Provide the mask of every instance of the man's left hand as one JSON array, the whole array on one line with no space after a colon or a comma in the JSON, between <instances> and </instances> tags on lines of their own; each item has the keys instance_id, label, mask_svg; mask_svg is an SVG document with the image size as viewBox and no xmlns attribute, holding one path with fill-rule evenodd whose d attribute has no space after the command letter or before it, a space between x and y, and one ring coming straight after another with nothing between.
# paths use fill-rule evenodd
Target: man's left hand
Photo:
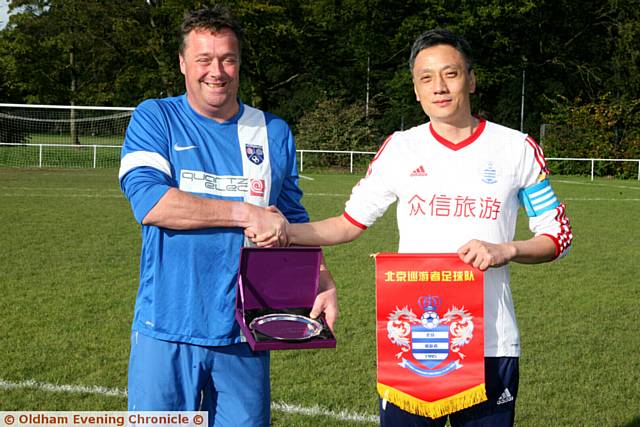
<instances>
[{"instance_id":1,"label":"man's left hand","mask_svg":"<svg viewBox=\"0 0 640 427\"><path fill-rule=\"evenodd\" d=\"M320 274L319 289L312 309L310 315L311 318L317 318L322 313L324 313L326 322L332 332L334 332L335 323L339 315L339 312L337 296L337 290L331 274L322 264Z\"/></svg>"}]
</instances>

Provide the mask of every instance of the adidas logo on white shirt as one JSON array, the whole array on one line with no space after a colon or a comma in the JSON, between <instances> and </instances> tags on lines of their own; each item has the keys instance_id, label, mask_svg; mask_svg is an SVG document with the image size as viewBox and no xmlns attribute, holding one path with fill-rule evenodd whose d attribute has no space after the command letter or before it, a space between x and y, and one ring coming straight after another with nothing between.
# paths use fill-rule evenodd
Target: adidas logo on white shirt
<instances>
[{"instance_id":1,"label":"adidas logo on white shirt","mask_svg":"<svg viewBox=\"0 0 640 427\"><path fill-rule=\"evenodd\" d=\"M424 166L421 165L421 166L414 170L410 175L410 177L425 176L427 176Z\"/></svg>"},{"instance_id":2,"label":"adidas logo on white shirt","mask_svg":"<svg viewBox=\"0 0 640 427\"><path fill-rule=\"evenodd\" d=\"M505 404L514 400L514 398L509 391L506 387L502 394L499 398L497 402L497 405Z\"/></svg>"}]
</instances>

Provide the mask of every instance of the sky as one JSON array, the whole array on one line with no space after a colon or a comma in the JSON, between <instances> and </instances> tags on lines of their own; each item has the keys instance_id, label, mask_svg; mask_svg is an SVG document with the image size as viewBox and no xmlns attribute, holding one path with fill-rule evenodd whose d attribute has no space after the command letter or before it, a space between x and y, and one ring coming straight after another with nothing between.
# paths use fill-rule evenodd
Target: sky
<instances>
[{"instance_id":1,"label":"sky","mask_svg":"<svg viewBox=\"0 0 640 427\"><path fill-rule=\"evenodd\" d=\"M0 29L4 28L6 26L8 19L8 9L9 5L8 0L0 0Z\"/></svg>"}]
</instances>

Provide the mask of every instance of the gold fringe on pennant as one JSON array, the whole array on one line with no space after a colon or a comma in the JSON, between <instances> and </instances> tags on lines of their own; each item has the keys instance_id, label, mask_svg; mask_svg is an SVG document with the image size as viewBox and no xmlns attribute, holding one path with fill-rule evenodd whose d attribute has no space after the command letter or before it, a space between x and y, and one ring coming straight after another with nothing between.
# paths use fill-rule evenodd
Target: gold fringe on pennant
<instances>
[{"instance_id":1,"label":"gold fringe on pennant","mask_svg":"<svg viewBox=\"0 0 640 427\"><path fill-rule=\"evenodd\" d=\"M484 383L452 396L432 402L425 401L414 397L408 394L386 385L378 383L377 388L378 392L382 399L385 399L407 412L418 415L433 418L438 418L469 407L487 400L485 385Z\"/></svg>"}]
</instances>

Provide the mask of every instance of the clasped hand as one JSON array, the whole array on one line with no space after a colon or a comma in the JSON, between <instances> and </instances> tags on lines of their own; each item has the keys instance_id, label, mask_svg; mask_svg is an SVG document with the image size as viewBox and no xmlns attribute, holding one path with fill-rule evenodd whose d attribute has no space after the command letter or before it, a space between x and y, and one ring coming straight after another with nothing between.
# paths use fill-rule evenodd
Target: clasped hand
<instances>
[{"instance_id":1,"label":"clasped hand","mask_svg":"<svg viewBox=\"0 0 640 427\"><path fill-rule=\"evenodd\" d=\"M287 247L289 243L287 228L289 223L285 216L274 206L270 206L266 208L257 207L252 212L250 223L244 230L245 235L253 241L259 247Z\"/></svg>"}]
</instances>

